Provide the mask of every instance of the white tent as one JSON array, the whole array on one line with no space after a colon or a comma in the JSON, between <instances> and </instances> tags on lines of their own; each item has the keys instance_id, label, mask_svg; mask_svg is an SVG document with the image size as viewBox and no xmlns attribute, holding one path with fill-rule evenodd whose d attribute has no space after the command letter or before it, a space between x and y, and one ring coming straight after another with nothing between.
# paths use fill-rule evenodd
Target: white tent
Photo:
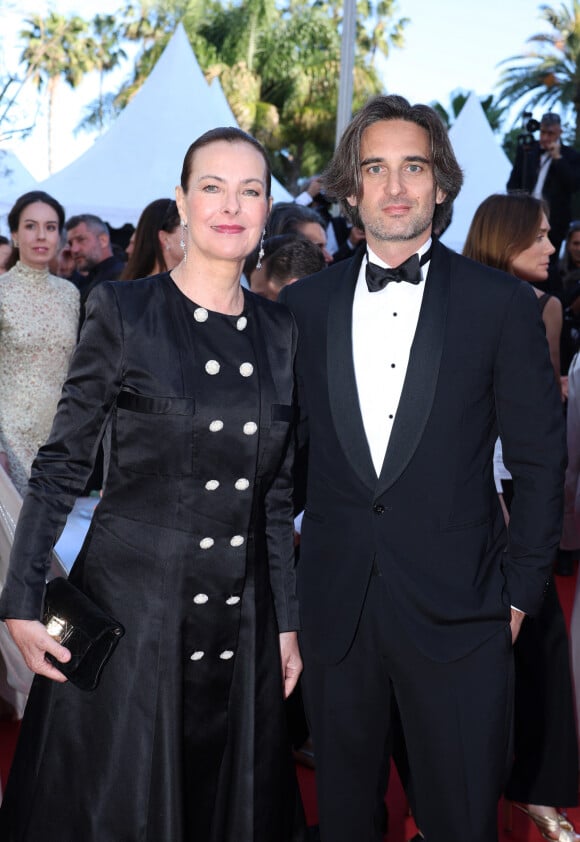
<instances>
[{"instance_id":1,"label":"white tent","mask_svg":"<svg viewBox=\"0 0 580 842\"><path fill-rule=\"evenodd\" d=\"M460 193L454 204L452 223L441 238L447 246L458 251L462 250L473 215L482 200L493 193L504 193L511 169L511 163L499 145L476 95L473 91L469 96L449 133L450 140L459 163L463 170L465 181Z\"/></svg>"},{"instance_id":2,"label":"white tent","mask_svg":"<svg viewBox=\"0 0 580 842\"><path fill-rule=\"evenodd\" d=\"M68 216L84 212L95 213L117 228L127 222L136 223L143 208L154 199L174 196L175 185L179 182L182 162L187 148L199 135L212 128L236 124L223 92L214 82L211 88L206 81L193 52L184 29L180 24L145 83L109 129L91 148L62 170L37 185L57 198L64 206ZM272 188L275 201L292 200L289 194L277 181ZM0 199L0 212L5 212L16 196L5 194Z\"/></svg>"},{"instance_id":3,"label":"white tent","mask_svg":"<svg viewBox=\"0 0 580 842\"><path fill-rule=\"evenodd\" d=\"M17 156L13 151L3 148L0 152L0 200L9 195L16 198L23 193L35 188L37 182L32 175L21 162Z\"/></svg>"}]
</instances>

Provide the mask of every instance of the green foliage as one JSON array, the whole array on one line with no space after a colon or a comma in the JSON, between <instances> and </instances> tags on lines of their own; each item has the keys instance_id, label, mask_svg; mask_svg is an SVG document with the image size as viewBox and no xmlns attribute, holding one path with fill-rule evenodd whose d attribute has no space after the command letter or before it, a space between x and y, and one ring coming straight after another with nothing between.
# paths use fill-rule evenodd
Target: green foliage
<instances>
[{"instance_id":1,"label":"green foliage","mask_svg":"<svg viewBox=\"0 0 580 842\"><path fill-rule=\"evenodd\" d=\"M531 47L526 53L506 59L502 64L507 65L502 72L500 99L509 107L521 102L521 112L542 106L543 110L562 107L574 111L576 124L576 142L580 141L580 0L571 0L568 5L562 2L558 8L545 4L540 6L541 17L550 25L551 31L533 35L527 40Z\"/></svg>"},{"instance_id":2,"label":"green foliage","mask_svg":"<svg viewBox=\"0 0 580 842\"><path fill-rule=\"evenodd\" d=\"M33 82L39 90L46 89L48 102L48 156L49 172L52 169L53 126L52 119L54 100L59 82L63 79L73 88L79 84L85 74L93 68L93 48L88 33L88 23L75 14L67 18L52 11L46 18L35 15L25 21L28 27L20 32L20 37L26 42L20 60L26 67L25 79Z\"/></svg>"},{"instance_id":3,"label":"green foliage","mask_svg":"<svg viewBox=\"0 0 580 842\"><path fill-rule=\"evenodd\" d=\"M125 7L125 37L143 42L144 49L136 65L134 79L117 94L117 107L123 107L147 77L180 19L183 23L197 58L208 80L218 77L240 126L256 135L270 150L275 174L293 188L300 175L311 175L323 167L333 152L340 58L341 4L307 0L232 0L201 2L197 0L163 0L153 3L143 1ZM396 0L360 0L357 12L357 43L353 108L360 107L368 96L381 90L381 83L373 63L377 54L386 55L392 46L401 46L406 19L394 20Z\"/></svg>"},{"instance_id":4,"label":"green foliage","mask_svg":"<svg viewBox=\"0 0 580 842\"><path fill-rule=\"evenodd\" d=\"M450 128L462 110L470 94L464 90L457 89L450 94L450 101L451 113L448 112L441 103L436 102L430 104L437 112L446 126ZM500 106L494 99L493 95L479 97L480 103L490 125L493 131L497 132L500 130L505 108Z\"/></svg>"},{"instance_id":5,"label":"green foliage","mask_svg":"<svg viewBox=\"0 0 580 842\"><path fill-rule=\"evenodd\" d=\"M35 15L28 21L29 29L22 34L28 41L22 57L28 75L39 87L50 86L52 97L58 80L63 79L75 86L89 70L99 71L101 86L99 97L89 108L79 127L99 131L128 103L150 73L179 22L183 23L198 61L208 80L218 77L239 124L263 141L270 152L275 173L293 189L299 177L311 175L322 169L333 153L341 48L342 4L320 0L161 0L128 0L121 16L98 15L89 23L74 15L67 18L52 12L45 18ZM378 55L387 56L392 47L402 47L406 18L396 18L396 0L358 0L357 11L353 111L383 87L373 62ZM102 95L102 78L124 59L123 40L140 44L132 78L114 95Z\"/></svg>"}]
</instances>

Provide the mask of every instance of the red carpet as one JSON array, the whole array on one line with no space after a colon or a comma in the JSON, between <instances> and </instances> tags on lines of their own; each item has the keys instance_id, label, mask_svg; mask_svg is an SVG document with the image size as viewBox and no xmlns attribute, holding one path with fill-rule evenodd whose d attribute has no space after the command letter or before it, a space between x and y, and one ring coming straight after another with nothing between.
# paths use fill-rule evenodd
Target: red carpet
<instances>
[{"instance_id":1,"label":"red carpet","mask_svg":"<svg viewBox=\"0 0 580 842\"><path fill-rule=\"evenodd\" d=\"M405 796L396 771L393 766L386 800L389 812L389 834L384 838L390 842L405 842L417 832L414 823L408 812ZM498 814L499 838L500 842L541 842L542 836L532 823L518 810L512 810L512 828L511 832L504 829L504 805L500 804ZM297 771L307 819L309 825L317 824L317 814L314 771L298 765ZM5 784L17 736L18 727L16 723L0 722L0 778ZM563 609L569 622L575 588L575 577L564 577L557 576L556 580ZM576 828L580 831L580 807L569 810L569 815Z\"/></svg>"}]
</instances>

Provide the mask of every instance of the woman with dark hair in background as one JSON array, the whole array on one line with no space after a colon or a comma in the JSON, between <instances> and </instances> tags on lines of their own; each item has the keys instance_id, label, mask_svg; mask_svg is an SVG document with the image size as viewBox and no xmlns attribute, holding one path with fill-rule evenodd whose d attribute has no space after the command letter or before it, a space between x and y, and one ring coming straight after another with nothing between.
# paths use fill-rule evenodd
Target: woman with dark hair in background
<instances>
[{"instance_id":1,"label":"woman with dark hair in background","mask_svg":"<svg viewBox=\"0 0 580 842\"><path fill-rule=\"evenodd\" d=\"M187 151L176 193L183 236L183 260L171 271L137 281L101 282L89 296L85 321L48 442L39 452L16 532L7 582L0 600L0 614L31 669L36 672L0 814L1 842L305 842L304 818L288 741L284 705L302 670L297 641L292 483L293 365L297 330L288 309L245 291L239 286L244 260L263 235L270 204L271 171L263 146L238 128L217 128L199 137ZM81 691L56 667L71 658L40 622L49 553L75 499L85 486L100 440L104 443L106 471L103 494L69 580L126 629L95 690Z\"/></svg>"},{"instance_id":2,"label":"woman with dark hair in background","mask_svg":"<svg viewBox=\"0 0 580 842\"><path fill-rule=\"evenodd\" d=\"M579 838L568 821L556 808L576 805L578 801L578 757L567 629L554 582L550 579L540 613L535 617L526 617L514 647L515 676L514 763L504 794L527 814L546 839L573 842ZM547 281L549 260L555 249L548 238L549 226L545 202L524 194L490 195L477 209L468 234L464 250L466 256L516 276L531 284ZM562 309L559 300L534 288L545 326L556 380L560 380L559 341L562 322ZM518 506L517 497L512 498L510 477L505 468L500 467L502 496L507 520L512 506Z\"/></svg>"},{"instance_id":3,"label":"woman with dark hair in background","mask_svg":"<svg viewBox=\"0 0 580 842\"><path fill-rule=\"evenodd\" d=\"M12 253L8 262L8 271L0 277L0 464L7 470L20 493L24 493L35 454L48 436L72 352L76 343L79 313L79 292L69 281L50 274L49 266L57 255L65 219L64 209L53 197L41 191L31 191L21 196L7 215L13 243Z\"/></svg>"},{"instance_id":4,"label":"woman with dark hair in background","mask_svg":"<svg viewBox=\"0 0 580 842\"><path fill-rule=\"evenodd\" d=\"M170 271L182 260L183 253L180 243L181 236L179 215L175 201L170 199L158 199L147 205L141 214L135 232L131 239L131 248L129 260L119 280L132 280Z\"/></svg>"}]
</instances>

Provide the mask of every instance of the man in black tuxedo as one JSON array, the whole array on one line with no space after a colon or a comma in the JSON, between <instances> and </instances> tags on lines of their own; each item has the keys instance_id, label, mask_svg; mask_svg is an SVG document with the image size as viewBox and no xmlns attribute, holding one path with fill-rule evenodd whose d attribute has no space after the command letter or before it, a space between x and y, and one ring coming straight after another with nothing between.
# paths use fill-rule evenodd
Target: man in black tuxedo
<instances>
[{"instance_id":1,"label":"man in black tuxedo","mask_svg":"<svg viewBox=\"0 0 580 842\"><path fill-rule=\"evenodd\" d=\"M508 192L524 191L546 201L549 209L550 228L549 237L556 250L552 260L553 265L557 268L560 249L572 217L572 196L580 187L580 154L572 148L561 143L562 128L559 115L550 112L543 115L540 124L539 141L534 140L518 146L514 165L507 184Z\"/></svg>"},{"instance_id":2,"label":"man in black tuxedo","mask_svg":"<svg viewBox=\"0 0 580 842\"><path fill-rule=\"evenodd\" d=\"M511 647L525 615L538 611L559 537L565 449L561 407L536 298L529 285L451 252L432 237L432 228L442 229L463 178L442 123L433 109L390 95L371 100L350 123L325 174L326 190L340 200L352 223L364 229L369 250L284 289L281 298L295 314L299 329L297 373L302 429L309 453L307 488L298 573L306 699L315 751L322 842L377 842L382 837L374 822L389 737L393 697L397 700L409 758L409 790L415 817L428 842L496 842L497 804L510 755L513 674ZM508 536L493 483L492 452L499 431L516 491Z\"/></svg>"}]
</instances>

